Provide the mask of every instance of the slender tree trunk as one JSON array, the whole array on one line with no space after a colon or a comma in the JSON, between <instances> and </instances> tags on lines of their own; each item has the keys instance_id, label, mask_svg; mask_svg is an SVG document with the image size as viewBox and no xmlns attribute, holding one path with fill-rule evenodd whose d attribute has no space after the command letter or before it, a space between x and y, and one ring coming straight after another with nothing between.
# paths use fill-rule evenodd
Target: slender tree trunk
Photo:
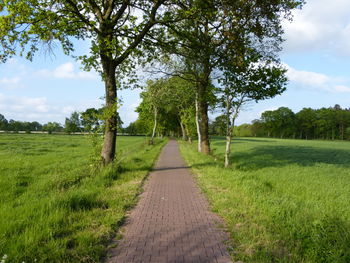
<instances>
[{"instance_id":1,"label":"slender tree trunk","mask_svg":"<svg viewBox=\"0 0 350 263\"><path fill-rule=\"evenodd\" d=\"M197 131L198 139L198 152L202 152L202 144L201 133L199 119L199 112L198 99L198 95L196 95L195 105L196 113L195 118Z\"/></svg>"},{"instance_id":2,"label":"slender tree trunk","mask_svg":"<svg viewBox=\"0 0 350 263\"><path fill-rule=\"evenodd\" d=\"M229 99L227 96L226 105L226 140L225 159L225 167L228 167L230 163L231 144L232 136L232 128L234 127L230 120L230 114L231 104Z\"/></svg>"},{"instance_id":3,"label":"slender tree trunk","mask_svg":"<svg viewBox=\"0 0 350 263\"><path fill-rule=\"evenodd\" d=\"M187 138L188 142L191 144L192 144L192 140L191 135L189 132L187 125L184 124L185 130L186 130Z\"/></svg>"},{"instance_id":4,"label":"slender tree trunk","mask_svg":"<svg viewBox=\"0 0 350 263\"><path fill-rule=\"evenodd\" d=\"M158 112L157 107L154 107L154 124L153 128L152 135L150 142L152 145L154 142L154 138L156 133L157 123L157 118Z\"/></svg>"},{"instance_id":5,"label":"slender tree trunk","mask_svg":"<svg viewBox=\"0 0 350 263\"><path fill-rule=\"evenodd\" d=\"M231 147L232 133L230 132L231 133L226 136L226 142L225 159L225 167L228 167L230 165L230 161Z\"/></svg>"},{"instance_id":6,"label":"slender tree trunk","mask_svg":"<svg viewBox=\"0 0 350 263\"><path fill-rule=\"evenodd\" d=\"M182 134L182 138L185 142L187 138L186 131L184 125L180 119L180 125Z\"/></svg>"},{"instance_id":7,"label":"slender tree trunk","mask_svg":"<svg viewBox=\"0 0 350 263\"><path fill-rule=\"evenodd\" d=\"M105 122L104 140L101 155L104 164L107 164L113 161L115 157L116 148L117 126L117 109L116 104L117 100L116 77L115 75L116 71L116 67L113 61L106 56L101 55L101 59L103 70L103 76L105 84L106 101L106 105L108 116Z\"/></svg>"},{"instance_id":8,"label":"slender tree trunk","mask_svg":"<svg viewBox=\"0 0 350 263\"><path fill-rule=\"evenodd\" d=\"M198 105L199 121L201 137L201 152L208 155L210 152L209 130L208 106L207 97L207 92L208 84L206 80L205 83L200 83L198 86Z\"/></svg>"},{"instance_id":9,"label":"slender tree trunk","mask_svg":"<svg viewBox=\"0 0 350 263\"><path fill-rule=\"evenodd\" d=\"M344 124L342 124L341 127L341 140L344 140Z\"/></svg>"}]
</instances>

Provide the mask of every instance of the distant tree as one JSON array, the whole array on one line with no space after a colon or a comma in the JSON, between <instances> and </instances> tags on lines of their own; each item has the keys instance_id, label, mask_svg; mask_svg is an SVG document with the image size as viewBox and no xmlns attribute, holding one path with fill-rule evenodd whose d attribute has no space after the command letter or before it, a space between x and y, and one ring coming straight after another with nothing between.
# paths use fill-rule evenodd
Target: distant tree
<instances>
[{"instance_id":1,"label":"distant tree","mask_svg":"<svg viewBox=\"0 0 350 263\"><path fill-rule=\"evenodd\" d=\"M227 125L226 120L226 116L224 115L220 115L216 117L215 120L210 123L210 130L211 130L213 135L215 135L224 136L226 133L226 127Z\"/></svg>"},{"instance_id":2,"label":"distant tree","mask_svg":"<svg viewBox=\"0 0 350 263\"><path fill-rule=\"evenodd\" d=\"M233 136L244 137L251 137L253 136L251 126L253 125L249 124L245 124L247 123L236 126L235 126L233 130Z\"/></svg>"},{"instance_id":3,"label":"distant tree","mask_svg":"<svg viewBox=\"0 0 350 263\"><path fill-rule=\"evenodd\" d=\"M65 121L65 132L68 133L78 132L82 130L81 129L80 114L76 111L71 114L70 118L66 118Z\"/></svg>"},{"instance_id":4,"label":"distant tree","mask_svg":"<svg viewBox=\"0 0 350 263\"><path fill-rule=\"evenodd\" d=\"M272 135L278 137L282 138L289 137L295 137L296 129L296 118L294 112L290 109L286 107L281 107L276 110L272 111L267 111L263 112L261 118L265 128L268 132L268 136Z\"/></svg>"},{"instance_id":5,"label":"distant tree","mask_svg":"<svg viewBox=\"0 0 350 263\"><path fill-rule=\"evenodd\" d=\"M8 123L8 130L11 131L17 132L23 130L23 125L20 121L16 121L12 119L10 119Z\"/></svg>"},{"instance_id":6,"label":"distant tree","mask_svg":"<svg viewBox=\"0 0 350 263\"><path fill-rule=\"evenodd\" d=\"M316 118L316 111L310 108L303 108L302 110L297 113L296 114L296 121L300 136L300 139L304 139L302 138L308 139L313 138L315 135L315 128L316 122L315 124Z\"/></svg>"},{"instance_id":7,"label":"distant tree","mask_svg":"<svg viewBox=\"0 0 350 263\"><path fill-rule=\"evenodd\" d=\"M102 109L89 108L80 114L81 124L83 126L84 130L88 132L95 131L99 130L101 128L102 124L101 115L102 117Z\"/></svg>"},{"instance_id":8,"label":"distant tree","mask_svg":"<svg viewBox=\"0 0 350 263\"><path fill-rule=\"evenodd\" d=\"M43 131L45 131L49 133L50 135L53 132L58 132L63 130L63 128L59 123L55 122L48 122L48 123L43 125Z\"/></svg>"},{"instance_id":9,"label":"distant tree","mask_svg":"<svg viewBox=\"0 0 350 263\"><path fill-rule=\"evenodd\" d=\"M256 119L252 121L252 124L250 128L251 128L252 135L255 137L261 137L265 135L264 125L262 121L260 119Z\"/></svg>"},{"instance_id":10,"label":"distant tree","mask_svg":"<svg viewBox=\"0 0 350 263\"><path fill-rule=\"evenodd\" d=\"M141 118L152 120L153 125L151 135L150 143L153 144L154 139L156 135L157 129L159 125L160 111L164 110L165 104L165 88L166 79L159 79L155 80L149 80L146 85L145 90L140 94L142 101L138 108L137 107L137 112L139 112Z\"/></svg>"},{"instance_id":11,"label":"distant tree","mask_svg":"<svg viewBox=\"0 0 350 263\"><path fill-rule=\"evenodd\" d=\"M33 122L32 122L29 124L31 132L32 131L40 131L42 130L42 126L39 122L35 121Z\"/></svg>"},{"instance_id":12,"label":"distant tree","mask_svg":"<svg viewBox=\"0 0 350 263\"><path fill-rule=\"evenodd\" d=\"M0 114L0 130L7 130L8 128L8 122L4 116L5 115Z\"/></svg>"}]
</instances>

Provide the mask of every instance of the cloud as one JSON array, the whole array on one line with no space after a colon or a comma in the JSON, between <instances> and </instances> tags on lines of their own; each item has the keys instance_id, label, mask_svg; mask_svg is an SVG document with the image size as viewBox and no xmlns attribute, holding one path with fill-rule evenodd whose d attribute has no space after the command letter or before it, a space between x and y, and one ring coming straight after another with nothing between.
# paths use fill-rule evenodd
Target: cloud
<instances>
[{"instance_id":1,"label":"cloud","mask_svg":"<svg viewBox=\"0 0 350 263\"><path fill-rule=\"evenodd\" d=\"M339 93L350 92L350 87L346 86L346 84L342 83L346 81L343 79L315 72L307 71L303 71L295 69L286 64L285 65L287 70L287 75L292 84L296 86L300 86L304 88L308 88L317 90L321 90L330 92Z\"/></svg>"},{"instance_id":2,"label":"cloud","mask_svg":"<svg viewBox=\"0 0 350 263\"><path fill-rule=\"evenodd\" d=\"M51 71L46 69L38 71L37 73L41 76L53 78L64 79L72 79L91 80L96 79L97 77L96 73L92 72L76 71L75 68L74 64L72 62L68 62L60 65L53 70Z\"/></svg>"},{"instance_id":3,"label":"cloud","mask_svg":"<svg viewBox=\"0 0 350 263\"><path fill-rule=\"evenodd\" d=\"M26 113L24 114L31 113L47 113L50 109L50 107L47 101L47 98L43 97L34 98L22 97L18 97L6 96L2 94L0 94L0 110L4 111L7 113L12 113L19 114Z\"/></svg>"},{"instance_id":4,"label":"cloud","mask_svg":"<svg viewBox=\"0 0 350 263\"><path fill-rule=\"evenodd\" d=\"M142 100L139 98L138 98L133 101L134 102L129 104L127 103L121 106L119 110L118 110L122 121L124 122L123 126L125 127L129 125L132 122L136 121L138 117L138 113L134 111L136 110L136 109L140 104Z\"/></svg>"},{"instance_id":5,"label":"cloud","mask_svg":"<svg viewBox=\"0 0 350 263\"><path fill-rule=\"evenodd\" d=\"M328 49L335 50L341 54L350 55L349 46L350 34L350 23L349 19L350 13L350 0L333 0L331 4L328 0L308 0L307 2L301 10L296 10L293 12L294 18L292 22L286 21L282 24L285 30L285 37L287 41L285 43L285 49L292 52L299 51L312 51L322 49Z\"/></svg>"},{"instance_id":6,"label":"cloud","mask_svg":"<svg viewBox=\"0 0 350 263\"><path fill-rule=\"evenodd\" d=\"M19 77L9 78L5 78L7 77L0 79L0 84L18 84L20 80L20 78Z\"/></svg>"},{"instance_id":7,"label":"cloud","mask_svg":"<svg viewBox=\"0 0 350 263\"><path fill-rule=\"evenodd\" d=\"M81 101L75 105L58 105L53 104L45 97L22 97L8 96L0 93L0 113L4 115L7 119L11 119L23 121L38 121L44 123L50 121L55 121L63 123L66 117L67 117L74 111L82 111L90 107L100 107L101 102L99 100Z\"/></svg>"}]
</instances>

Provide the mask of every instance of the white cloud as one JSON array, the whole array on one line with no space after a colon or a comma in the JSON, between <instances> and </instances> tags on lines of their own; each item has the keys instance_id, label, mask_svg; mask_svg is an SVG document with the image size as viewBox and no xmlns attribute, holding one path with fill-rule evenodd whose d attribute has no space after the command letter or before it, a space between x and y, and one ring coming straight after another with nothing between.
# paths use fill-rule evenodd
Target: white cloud
<instances>
[{"instance_id":1,"label":"white cloud","mask_svg":"<svg viewBox=\"0 0 350 263\"><path fill-rule=\"evenodd\" d=\"M20 97L8 96L0 93L0 113L4 115L8 119L13 119L23 121L38 121L44 123L50 121L64 122L65 117L69 116L72 112L76 110L80 111L84 110L89 107L95 107L96 101L91 101L81 102L79 106L63 105L54 105L45 97Z\"/></svg>"},{"instance_id":2,"label":"white cloud","mask_svg":"<svg viewBox=\"0 0 350 263\"><path fill-rule=\"evenodd\" d=\"M9 78L5 78L7 77L0 79L0 84L18 84L20 80L20 78L19 77Z\"/></svg>"},{"instance_id":3,"label":"white cloud","mask_svg":"<svg viewBox=\"0 0 350 263\"><path fill-rule=\"evenodd\" d=\"M350 34L350 0L333 0L331 3L327 0L308 0L302 9L293 12L294 16L293 22L284 21L284 24L286 42L285 47L287 51L310 51L320 49L336 50L338 52L342 54L350 55L349 46Z\"/></svg>"},{"instance_id":4,"label":"white cloud","mask_svg":"<svg viewBox=\"0 0 350 263\"><path fill-rule=\"evenodd\" d=\"M72 62L68 62L60 65L53 70L51 71L46 69L38 71L37 73L41 76L54 78L63 79L76 79L89 80L96 79L97 77L96 73L92 72L77 71L75 70L75 66Z\"/></svg>"},{"instance_id":5,"label":"white cloud","mask_svg":"<svg viewBox=\"0 0 350 263\"><path fill-rule=\"evenodd\" d=\"M343 79L315 72L307 71L301 71L293 68L285 64L287 70L287 75L290 81L296 86L300 86L304 88L308 88L325 91L339 93L346 92L350 92L350 87L347 87Z\"/></svg>"}]
</instances>

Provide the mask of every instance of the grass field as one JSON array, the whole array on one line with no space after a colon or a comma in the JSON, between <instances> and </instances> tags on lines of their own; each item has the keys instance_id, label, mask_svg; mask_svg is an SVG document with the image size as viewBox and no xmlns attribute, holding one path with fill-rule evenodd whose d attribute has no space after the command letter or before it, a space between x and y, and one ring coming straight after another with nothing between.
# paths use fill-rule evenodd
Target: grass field
<instances>
[{"instance_id":1,"label":"grass field","mask_svg":"<svg viewBox=\"0 0 350 263\"><path fill-rule=\"evenodd\" d=\"M196 152L195 145L181 144L181 150L184 157L198 175L199 184L210 200L214 211L223 217L232 238L231 251L234 261L253 262L322 262L343 263L350 262L350 143L337 141L314 141L286 140L255 138L236 138L233 142L232 166L226 170L223 166L223 156L225 143L223 139L216 138L212 142L215 156L205 156Z\"/></svg>"},{"instance_id":2,"label":"grass field","mask_svg":"<svg viewBox=\"0 0 350 263\"><path fill-rule=\"evenodd\" d=\"M107 245L124 218L126 209L135 204L143 180L153 164L165 141L158 142L153 146L147 146L143 137L118 137L118 156L123 157L119 165L110 166L101 170L95 170L91 161L93 154L91 143L87 136L51 135L32 135L0 134L0 260L6 253L8 262L98 262L105 254Z\"/></svg>"}]
</instances>

